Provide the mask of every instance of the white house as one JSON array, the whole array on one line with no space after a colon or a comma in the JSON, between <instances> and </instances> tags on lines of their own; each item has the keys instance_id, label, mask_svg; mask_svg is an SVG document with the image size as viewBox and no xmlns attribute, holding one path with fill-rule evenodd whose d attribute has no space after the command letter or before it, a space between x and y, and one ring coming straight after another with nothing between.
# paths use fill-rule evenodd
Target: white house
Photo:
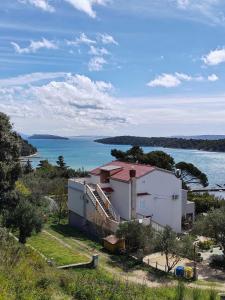
<instances>
[{"instance_id":1,"label":"white house","mask_svg":"<svg viewBox=\"0 0 225 300\"><path fill-rule=\"evenodd\" d=\"M169 225L175 232L181 232L182 228L182 217L188 217L193 219L195 211L194 203L187 201L187 193L182 188L182 181L176 177L173 172L147 165L117 161L113 161L95 169L89 172L91 177L74 179L70 179L68 185L68 197L69 219L70 224L82 228L89 230L91 224L98 224L113 232L117 229L119 222L128 220L137 219L145 223L151 222L154 227L159 230L164 226Z\"/></svg>"}]
</instances>

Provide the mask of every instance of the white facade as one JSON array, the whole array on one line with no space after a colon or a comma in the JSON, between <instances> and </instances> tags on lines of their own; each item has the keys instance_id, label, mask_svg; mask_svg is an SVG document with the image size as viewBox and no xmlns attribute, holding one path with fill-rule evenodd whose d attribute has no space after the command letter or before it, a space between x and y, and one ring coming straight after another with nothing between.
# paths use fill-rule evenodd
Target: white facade
<instances>
[{"instance_id":1,"label":"white facade","mask_svg":"<svg viewBox=\"0 0 225 300\"><path fill-rule=\"evenodd\" d=\"M111 191L106 194L115 212L120 216L121 220L126 220L148 218L162 226L169 225L175 232L181 232L182 228L182 216L192 215L194 219L194 204L187 201L187 193L182 188L182 182L171 172L157 168L153 168L143 174L139 175L140 170L137 177L128 178L126 173L124 176L125 171L123 168L123 177L119 176L115 176L115 171L112 176L105 176L106 169L102 178L101 176L101 166L99 171L79 183L74 180L69 180L68 203L69 210L84 218L90 219L89 213L93 214L94 204L87 200L89 197L84 197L86 192L86 186L90 185L94 190L96 185L100 189L108 188ZM104 210L104 203L97 206ZM136 166L132 164L132 169ZM127 180L120 180L124 178ZM121 162L115 162L118 164ZM140 164L139 169L141 169Z\"/></svg>"}]
</instances>

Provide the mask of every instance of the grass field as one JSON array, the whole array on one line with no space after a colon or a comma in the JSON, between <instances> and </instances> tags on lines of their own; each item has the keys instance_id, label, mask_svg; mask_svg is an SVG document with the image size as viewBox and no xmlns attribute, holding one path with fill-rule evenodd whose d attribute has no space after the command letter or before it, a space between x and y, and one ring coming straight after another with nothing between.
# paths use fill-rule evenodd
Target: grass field
<instances>
[{"instance_id":1,"label":"grass field","mask_svg":"<svg viewBox=\"0 0 225 300\"><path fill-rule=\"evenodd\" d=\"M38 234L31 237L28 241L28 243L40 252L49 259L53 259L53 260L56 264L57 265L65 265L75 263L88 262L89 258L84 254L80 252L73 248L73 249L67 247L46 233L42 232Z\"/></svg>"}]
</instances>

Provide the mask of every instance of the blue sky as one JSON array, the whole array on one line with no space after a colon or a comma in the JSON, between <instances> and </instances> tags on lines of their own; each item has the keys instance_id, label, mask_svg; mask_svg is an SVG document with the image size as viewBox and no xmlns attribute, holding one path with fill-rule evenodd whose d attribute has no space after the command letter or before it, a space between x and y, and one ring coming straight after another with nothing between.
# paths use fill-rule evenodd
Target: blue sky
<instances>
[{"instance_id":1,"label":"blue sky","mask_svg":"<svg viewBox=\"0 0 225 300\"><path fill-rule=\"evenodd\" d=\"M179 134L224 134L225 124L225 4L223 0L128 0L12 0L1 3L0 38L0 110L10 115L16 130L26 133L50 133L68 135L93 134L104 135L133 134L147 136L166 136Z\"/></svg>"}]
</instances>

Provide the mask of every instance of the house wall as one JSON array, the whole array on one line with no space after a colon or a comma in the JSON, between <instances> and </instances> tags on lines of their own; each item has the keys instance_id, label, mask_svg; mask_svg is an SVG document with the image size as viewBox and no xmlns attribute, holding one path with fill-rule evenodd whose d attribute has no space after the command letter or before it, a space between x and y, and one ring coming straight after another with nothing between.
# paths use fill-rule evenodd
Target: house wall
<instances>
[{"instance_id":1,"label":"house wall","mask_svg":"<svg viewBox=\"0 0 225 300\"><path fill-rule=\"evenodd\" d=\"M111 195L111 202L113 206L117 211L119 213L120 217L126 220L130 220L131 216L131 187L130 183L123 182L111 179L110 180L110 184L114 191Z\"/></svg>"},{"instance_id":2,"label":"house wall","mask_svg":"<svg viewBox=\"0 0 225 300\"><path fill-rule=\"evenodd\" d=\"M69 180L68 183L68 208L71 212L72 211L81 216L84 216L85 213L84 208L84 202L83 198L84 194L84 185L80 184L77 183L71 180Z\"/></svg>"},{"instance_id":3,"label":"house wall","mask_svg":"<svg viewBox=\"0 0 225 300\"><path fill-rule=\"evenodd\" d=\"M172 174L171 173L158 170L154 170L154 171L142 177L137 179L137 193L148 193L151 195L141 196L137 196L137 213L146 216L152 216L152 219L163 226L168 225L172 228L177 232L181 232L182 206L182 197L181 193L182 189L181 181ZM178 195L178 199L174 200L172 199L172 195Z\"/></svg>"},{"instance_id":4,"label":"house wall","mask_svg":"<svg viewBox=\"0 0 225 300\"><path fill-rule=\"evenodd\" d=\"M91 221L96 218L96 210L92 202L85 194L85 187L84 185L75 183L69 180L68 189L68 209L78 215L90 221Z\"/></svg>"},{"instance_id":5,"label":"house wall","mask_svg":"<svg viewBox=\"0 0 225 300\"><path fill-rule=\"evenodd\" d=\"M90 183L95 184L99 184L100 182L100 176L98 175L91 175L90 178Z\"/></svg>"}]
</instances>

